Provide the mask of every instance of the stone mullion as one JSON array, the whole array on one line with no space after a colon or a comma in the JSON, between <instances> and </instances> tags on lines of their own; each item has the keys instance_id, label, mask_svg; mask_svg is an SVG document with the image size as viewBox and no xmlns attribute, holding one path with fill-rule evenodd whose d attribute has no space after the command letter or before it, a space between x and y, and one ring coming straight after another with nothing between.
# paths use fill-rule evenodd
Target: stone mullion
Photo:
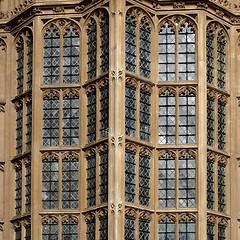
<instances>
[{"instance_id":1,"label":"stone mullion","mask_svg":"<svg viewBox=\"0 0 240 240\"><path fill-rule=\"evenodd\" d=\"M124 192L124 164L125 126L125 101L123 100L125 95L125 72L124 68L125 56L125 38L122 37L125 35L125 0L114 0L109 2L110 10L110 37L109 41L110 45L110 62L111 78L109 84L110 93L109 100L110 105L109 108L109 138L110 142L109 147L109 169L111 169L109 176L109 198L108 202L109 206L109 215L108 219L109 239L120 240L124 240L124 206L123 202L125 201Z\"/></svg>"},{"instance_id":2,"label":"stone mullion","mask_svg":"<svg viewBox=\"0 0 240 240\"><path fill-rule=\"evenodd\" d=\"M198 153L196 157L196 207L198 210L198 217L196 223L196 238L199 239L206 240L207 235L206 224L199 224L207 222L207 168L206 170L207 162L207 103L207 91L206 68L206 38L206 31L205 27L207 23L205 13L199 13L198 24L199 24L197 33L196 34L196 46L199 46L196 48L197 66L197 75L198 86L196 96L196 104L197 108L196 113L196 129L197 135L196 142L198 145Z\"/></svg>"}]
</instances>

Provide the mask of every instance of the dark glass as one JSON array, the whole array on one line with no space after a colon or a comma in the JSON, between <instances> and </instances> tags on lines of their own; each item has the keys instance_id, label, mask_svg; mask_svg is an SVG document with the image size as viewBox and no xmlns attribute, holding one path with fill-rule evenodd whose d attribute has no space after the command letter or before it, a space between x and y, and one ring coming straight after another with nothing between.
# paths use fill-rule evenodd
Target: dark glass
<instances>
[{"instance_id":1,"label":"dark glass","mask_svg":"<svg viewBox=\"0 0 240 240\"><path fill-rule=\"evenodd\" d=\"M100 217L100 225L99 230L100 236L100 240L108 240L108 216L106 215L107 216Z\"/></svg>"},{"instance_id":2,"label":"dark glass","mask_svg":"<svg viewBox=\"0 0 240 240\"><path fill-rule=\"evenodd\" d=\"M207 205L208 209L214 209L214 199L215 191L214 184L215 186L214 175L215 174L214 167L214 161L209 159L208 158L207 165Z\"/></svg>"},{"instance_id":3,"label":"dark glass","mask_svg":"<svg viewBox=\"0 0 240 240\"><path fill-rule=\"evenodd\" d=\"M227 239L226 236L227 235L226 232L226 226L221 224L218 224L218 240L226 240Z\"/></svg>"},{"instance_id":4,"label":"dark glass","mask_svg":"<svg viewBox=\"0 0 240 240\"><path fill-rule=\"evenodd\" d=\"M142 218L140 218L139 221L139 240L149 240L150 238L150 224L149 220Z\"/></svg>"},{"instance_id":5,"label":"dark glass","mask_svg":"<svg viewBox=\"0 0 240 240\"><path fill-rule=\"evenodd\" d=\"M214 228L214 223L210 222L209 222L207 224L207 240L214 240L215 233Z\"/></svg>"},{"instance_id":6,"label":"dark glass","mask_svg":"<svg viewBox=\"0 0 240 240\"><path fill-rule=\"evenodd\" d=\"M29 224L25 226L25 240L31 240L31 225Z\"/></svg>"},{"instance_id":7,"label":"dark glass","mask_svg":"<svg viewBox=\"0 0 240 240\"><path fill-rule=\"evenodd\" d=\"M31 164L30 162L25 164L26 168L25 179L25 212L30 212L31 210Z\"/></svg>"},{"instance_id":8,"label":"dark glass","mask_svg":"<svg viewBox=\"0 0 240 240\"><path fill-rule=\"evenodd\" d=\"M172 219L168 217L166 217L158 223L158 238L161 240L175 240L175 221Z\"/></svg>"},{"instance_id":9,"label":"dark glass","mask_svg":"<svg viewBox=\"0 0 240 240\"><path fill-rule=\"evenodd\" d=\"M31 149L32 133L32 101L28 101L26 104L26 137L25 142L26 146L26 150L30 150Z\"/></svg>"},{"instance_id":10,"label":"dark glass","mask_svg":"<svg viewBox=\"0 0 240 240\"><path fill-rule=\"evenodd\" d=\"M77 223L70 220L67 221L62 223L62 240L78 240L78 225Z\"/></svg>"},{"instance_id":11,"label":"dark glass","mask_svg":"<svg viewBox=\"0 0 240 240\"><path fill-rule=\"evenodd\" d=\"M16 215L21 215L22 211L22 166L18 166L15 170L16 175L15 178L15 208Z\"/></svg>"},{"instance_id":12,"label":"dark glass","mask_svg":"<svg viewBox=\"0 0 240 240\"><path fill-rule=\"evenodd\" d=\"M16 109L17 113L16 111L17 118L16 116L16 153L17 155L22 153L22 143L23 145L22 141L23 129L22 130L23 126L23 111L22 106L23 105L19 106L20 107Z\"/></svg>"},{"instance_id":13,"label":"dark glass","mask_svg":"<svg viewBox=\"0 0 240 240\"><path fill-rule=\"evenodd\" d=\"M226 103L224 101L218 100L218 147L220 150L224 150L226 146Z\"/></svg>"},{"instance_id":14,"label":"dark glass","mask_svg":"<svg viewBox=\"0 0 240 240\"><path fill-rule=\"evenodd\" d=\"M95 238L95 219L91 219L87 221L86 226L87 224L86 235L86 240L94 240Z\"/></svg>"},{"instance_id":15,"label":"dark glass","mask_svg":"<svg viewBox=\"0 0 240 240\"><path fill-rule=\"evenodd\" d=\"M125 238L123 239L128 240L135 240L135 218L134 218L131 216L127 216L129 215L125 216L125 227L124 225L125 232L124 234Z\"/></svg>"},{"instance_id":16,"label":"dark glass","mask_svg":"<svg viewBox=\"0 0 240 240\"><path fill-rule=\"evenodd\" d=\"M58 224L56 223L43 223L42 226L42 240L58 240Z\"/></svg>"},{"instance_id":17,"label":"dark glass","mask_svg":"<svg viewBox=\"0 0 240 240\"><path fill-rule=\"evenodd\" d=\"M27 66L27 89L31 89L32 87L32 73L33 57L33 40L31 36L29 36L27 40L27 64L26 62Z\"/></svg>"},{"instance_id":18,"label":"dark glass","mask_svg":"<svg viewBox=\"0 0 240 240\"><path fill-rule=\"evenodd\" d=\"M218 87L221 88L225 88L226 84L226 39L224 35L220 32L218 35L217 40L217 73Z\"/></svg>"},{"instance_id":19,"label":"dark glass","mask_svg":"<svg viewBox=\"0 0 240 240\"><path fill-rule=\"evenodd\" d=\"M208 30L206 36L206 44L207 64L207 82L211 84L215 83L214 82L214 34L212 30Z\"/></svg>"},{"instance_id":20,"label":"dark glass","mask_svg":"<svg viewBox=\"0 0 240 240\"><path fill-rule=\"evenodd\" d=\"M184 219L180 220L179 225L179 239L188 240L195 240L196 238L196 230L195 221L190 218L191 217L186 216Z\"/></svg>"},{"instance_id":21,"label":"dark glass","mask_svg":"<svg viewBox=\"0 0 240 240\"><path fill-rule=\"evenodd\" d=\"M87 132L88 142L91 142L96 140L96 90L95 87L92 91L87 94L88 103L87 104L87 120L88 118L87 127Z\"/></svg>"},{"instance_id":22,"label":"dark glass","mask_svg":"<svg viewBox=\"0 0 240 240\"><path fill-rule=\"evenodd\" d=\"M100 201L101 203L109 201L108 200L108 150L106 149L100 153L100 162L99 167L100 171L99 175L100 179L100 187L99 185L100 193Z\"/></svg>"},{"instance_id":23,"label":"dark glass","mask_svg":"<svg viewBox=\"0 0 240 240\"><path fill-rule=\"evenodd\" d=\"M20 42L18 43L17 50L17 93L18 95L22 93L23 93L23 81L24 77L23 73L24 57L24 43L22 38L20 38Z\"/></svg>"},{"instance_id":24,"label":"dark glass","mask_svg":"<svg viewBox=\"0 0 240 240\"><path fill-rule=\"evenodd\" d=\"M215 126L214 128L215 122L215 118L214 97L208 96L207 99L207 144L210 146L214 146L214 136Z\"/></svg>"},{"instance_id":25,"label":"dark glass","mask_svg":"<svg viewBox=\"0 0 240 240\"><path fill-rule=\"evenodd\" d=\"M218 210L221 212L225 212L226 210L226 170L224 165L220 163L218 163Z\"/></svg>"},{"instance_id":26,"label":"dark glass","mask_svg":"<svg viewBox=\"0 0 240 240\"><path fill-rule=\"evenodd\" d=\"M19 228L18 226L15 230L15 240L21 240L22 238L21 239L22 230L21 225Z\"/></svg>"},{"instance_id":27,"label":"dark glass","mask_svg":"<svg viewBox=\"0 0 240 240\"><path fill-rule=\"evenodd\" d=\"M108 136L109 120L109 88L108 84L104 84L106 85L100 87L100 129L101 137L106 137Z\"/></svg>"}]
</instances>

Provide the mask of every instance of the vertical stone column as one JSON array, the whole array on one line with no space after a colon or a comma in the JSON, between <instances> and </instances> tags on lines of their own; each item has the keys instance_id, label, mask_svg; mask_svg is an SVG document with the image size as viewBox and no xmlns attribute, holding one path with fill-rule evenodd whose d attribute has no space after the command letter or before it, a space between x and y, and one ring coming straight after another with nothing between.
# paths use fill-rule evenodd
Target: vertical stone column
<instances>
[{"instance_id":1,"label":"vertical stone column","mask_svg":"<svg viewBox=\"0 0 240 240\"><path fill-rule=\"evenodd\" d=\"M109 239L119 240L124 238L124 162L125 128L124 130L125 122L124 106L125 104L125 92L124 88L125 84L124 79L125 79L124 62L125 22L125 0L114 0L110 2L110 87L110 109L109 113L110 117L109 146L109 169L110 173L109 190Z\"/></svg>"}]
</instances>

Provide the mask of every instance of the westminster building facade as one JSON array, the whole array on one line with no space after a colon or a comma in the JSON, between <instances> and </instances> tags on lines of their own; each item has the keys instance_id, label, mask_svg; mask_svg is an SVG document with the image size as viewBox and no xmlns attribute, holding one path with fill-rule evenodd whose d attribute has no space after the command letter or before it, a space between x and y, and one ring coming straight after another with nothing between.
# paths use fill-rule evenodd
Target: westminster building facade
<instances>
[{"instance_id":1,"label":"westminster building facade","mask_svg":"<svg viewBox=\"0 0 240 240\"><path fill-rule=\"evenodd\" d=\"M240 239L240 127L240 0L232 0L51 0L0 0L0 218L0 240L236 240Z\"/></svg>"}]
</instances>

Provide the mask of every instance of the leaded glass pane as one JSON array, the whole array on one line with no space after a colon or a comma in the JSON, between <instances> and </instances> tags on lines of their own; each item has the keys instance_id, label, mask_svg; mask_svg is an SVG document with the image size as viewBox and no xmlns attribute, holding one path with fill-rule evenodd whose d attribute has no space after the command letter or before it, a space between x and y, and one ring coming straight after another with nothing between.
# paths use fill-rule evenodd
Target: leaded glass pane
<instances>
[{"instance_id":1,"label":"leaded glass pane","mask_svg":"<svg viewBox=\"0 0 240 240\"><path fill-rule=\"evenodd\" d=\"M123 239L128 240L135 240L135 218L134 218L131 216L125 216L125 228L124 226L125 232L124 234L125 238Z\"/></svg>"},{"instance_id":2,"label":"leaded glass pane","mask_svg":"<svg viewBox=\"0 0 240 240\"><path fill-rule=\"evenodd\" d=\"M149 240L150 238L150 224L149 220L141 218L139 220L139 240Z\"/></svg>"},{"instance_id":3,"label":"leaded glass pane","mask_svg":"<svg viewBox=\"0 0 240 240\"><path fill-rule=\"evenodd\" d=\"M87 224L86 235L86 240L94 240L95 238L95 219L90 219L92 220L88 220L86 226Z\"/></svg>"},{"instance_id":4,"label":"leaded glass pane","mask_svg":"<svg viewBox=\"0 0 240 240\"><path fill-rule=\"evenodd\" d=\"M79 179L78 172L78 158L71 154L62 160L62 207L65 208L73 209L78 207L78 197L79 199L78 192L78 177Z\"/></svg>"},{"instance_id":5,"label":"leaded glass pane","mask_svg":"<svg viewBox=\"0 0 240 240\"><path fill-rule=\"evenodd\" d=\"M108 217L107 215L105 216L100 218L100 226L99 228L100 240L108 240Z\"/></svg>"},{"instance_id":6,"label":"leaded glass pane","mask_svg":"<svg viewBox=\"0 0 240 240\"><path fill-rule=\"evenodd\" d=\"M207 205L208 209L214 209L214 196L215 194L214 181L215 183L214 178L214 161L210 159L208 159L207 164Z\"/></svg>"},{"instance_id":7,"label":"leaded glass pane","mask_svg":"<svg viewBox=\"0 0 240 240\"><path fill-rule=\"evenodd\" d=\"M21 166L17 166L15 170L16 171L15 174L16 172L15 181L15 209L16 215L20 215L22 211L22 166L20 165Z\"/></svg>"},{"instance_id":8,"label":"leaded glass pane","mask_svg":"<svg viewBox=\"0 0 240 240\"><path fill-rule=\"evenodd\" d=\"M149 92L143 89L141 89L140 92L140 138L141 140L150 141L150 104L151 106L150 100L151 96Z\"/></svg>"},{"instance_id":9,"label":"leaded glass pane","mask_svg":"<svg viewBox=\"0 0 240 240\"><path fill-rule=\"evenodd\" d=\"M54 223L43 223L42 226L42 240L58 240L58 224Z\"/></svg>"},{"instance_id":10,"label":"leaded glass pane","mask_svg":"<svg viewBox=\"0 0 240 240\"><path fill-rule=\"evenodd\" d=\"M196 139L196 110L195 97L195 93L191 92L187 89L179 95L179 143L182 144L191 144L195 143Z\"/></svg>"},{"instance_id":11,"label":"leaded glass pane","mask_svg":"<svg viewBox=\"0 0 240 240\"><path fill-rule=\"evenodd\" d=\"M125 129L126 135L131 136L135 136L136 130L136 88L133 86L129 84L126 84L125 93Z\"/></svg>"},{"instance_id":12,"label":"leaded glass pane","mask_svg":"<svg viewBox=\"0 0 240 240\"><path fill-rule=\"evenodd\" d=\"M206 44L207 64L207 82L211 84L215 83L214 82L214 34L212 30L208 30L206 36Z\"/></svg>"},{"instance_id":13,"label":"leaded glass pane","mask_svg":"<svg viewBox=\"0 0 240 240\"><path fill-rule=\"evenodd\" d=\"M224 150L226 146L226 103L224 101L218 100L218 147L220 150Z\"/></svg>"},{"instance_id":14,"label":"leaded glass pane","mask_svg":"<svg viewBox=\"0 0 240 240\"><path fill-rule=\"evenodd\" d=\"M146 20L147 19L143 19L140 24L140 75L146 77L150 77L150 55L151 37L151 30L149 24Z\"/></svg>"},{"instance_id":15,"label":"leaded glass pane","mask_svg":"<svg viewBox=\"0 0 240 240\"><path fill-rule=\"evenodd\" d=\"M87 170L86 168L87 174L87 180L86 178L87 184L87 206L94 206L96 203L96 156L97 155L93 154L87 157Z\"/></svg>"},{"instance_id":16,"label":"leaded glass pane","mask_svg":"<svg viewBox=\"0 0 240 240\"><path fill-rule=\"evenodd\" d=\"M67 222L63 222L62 227L62 240L78 240L78 224L75 222L68 220Z\"/></svg>"},{"instance_id":17,"label":"leaded glass pane","mask_svg":"<svg viewBox=\"0 0 240 240\"><path fill-rule=\"evenodd\" d=\"M87 94L88 103L87 106L87 117L88 121L87 126L87 132L88 142L91 142L96 140L96 89L93 89L92 91Z\"/></svg>"},{"instance_id":18,"label":"leaded glass pane","mask_svg":"<svg viewBox=\"0 0 240 240\"><path fill-rule=\"evenodd\" d=\"M142 205L147 205L147 207L150 203L150 156L143 154L145 153L140 153L139 160L139 203Z\"/></svg>"},{"instance_id":19,"label":"leaded glass pane","mask_svg":"<svg viewBox=\"0 0 240 240\"><path fill-rule=\"evenodd\" d=\"M87 35L88 39L87 45L88 47L88 53L87 51L88 59L88 63L87 61L88 69L88 79L92 79L92 78L96 77L96 71L97 53L97 26L96 21L92 19L91 25L89 26Z\"/></svg>"},{"instance_id":20,"label":"leaded glass pane","mask_svg":"<svg viewBox=\"0 0 240 240\"><path fill-rule=\"evenodd\" d=\"M22 93L23 93L23 83L24 75L23 71L24 57L24 43L22 38L20 38L20 42L18 43L17 50L17 93L18 95Z\"/></svg>"},{"instance_id":21,"label":"leaded glass pane","mask_svg":"<svg viewBox=\"0 0 240 240\"><path fill-rule=\"evenodd\" d=\"M49 154L42 162L42 208L45 209L54 209L58 208L58 187L59 183L58 178L58 162L54 157L53 155Z\"/></svg>"},{"instance_id":22,"label":"leaded glass pane","mask_svg":"<svg viewBox=\"0 0 240 240\"><path fill-rule=\"evenodd\" d=\"M127 14L126 19L125 46L126 47L125 52L125 58L126 70L131 72L135 72L136 70L136 24L134 16Z\"/></svg>"},{"instance_id":23,"label":"leaded glass pane","mask_svg":"<svg viewBox=\"0 0 240 240\"><path fill-rule=\"evenodd\" d=\"M225 212L226 210L226 169L224 165L220 163L218 163L218 210L221 212Z\"/></svg>"},{"instance_id":24,"label":"leaded glass pane","mask_svg":"<svg viewBox=\"0 0 240 240\"><path fill-rule=\"evenodd\" d=\"M44 38L44 61L43 65L44 67L43 76L43 80L44 84L55 84L59 83L60 65L60 38L58 30L51 26L50 28L46 30Z\"/></svg>"},{"instance_id":25,"label":"leaded glass pane","mask_svg":"<svg viewBox=\"0 0 240 240\"><path fill-rule=\"evenodd\" d=\"M25 240L31 240L31 225L29 224L25 226Z\"/></svg>"},{"instance_id":26,"label":"leaded glass pane","mask_svg":"<svg viewBox=\"0 0 240 240\"><path fill-rule=\"evenodd\" d=\"M217 73L218 87L221 88L225 88L226 82L226 39L224 35L223 36L220 32L217 38Z\"/></svg>"},{"instance_id":27,"label":"leaded glass pane","mask_svg":"<svg viewBox=\"0 0 240 240\"><path fill-rule=\"evenodd\" d=\"M159 144L173 144L175 143L176 133L176 97L174 93L168 90L165 90L164 92L159 95L159 134L158 132L159 140Z\"/></svg>"},{"instance_id":28,"label":"leaded glass pane","mask_svg":"<svg viewBox=\"0 0 240 240\"><path fill-rule=\"evenodd\" d=\"M166 218L162 220L158 223L158 239L161 240L175 240L175 221L172 219L168 217L164 217Z\"/></svg>"},{"instance_id":29,"label":"leaded glass pane","mask_svg":"<svg viewBox=\"0 0 240 240\"><path fill-rule=\"evenodd\" d=\"M195 69L195 33L193 27L187 22L185 22L183 26L181 28L179 32L178 39L178 60L179 76L179 80L195 80L196 76L195 75L196 70Z\"/></svg>"},{"instance_id":30,"label":"leaded glass pane","mask_svg":"<svg viewBox=\"0 0 240 240\"><path fill-rule=\"evenodd\" d=\"M59 97L55 94L52 91L49 95L44 97L43 102L43 131L42 135L43 139L43 145L46 146L57 146L59 143Z\"/></svg>"},{"instance_id":31,"label":"leaded glass pane","mask_svg":"<svg viewBox=\"0 0 240 240\"><path fill-rule=\"evenodd\" d=\"M227 238L226 226L221 224L218 224L218 240L226 240L227 239L226 236Z\"/></svg>"},{"instance_id":32,"label":"leaded glass pane","mask_svg":"<svg viewBox=\"0 0 240 240\"><path fill-rule=\"evenodd\" d=\"M175 55L176 51L175 46L175 32L172 26L167 23L165 23L161 28L159 33L158 46L158 79L161 81L171 81L176 80L175 76L176 60Z\"/></svg>"},{"instance_id":33,"label":"leaded glass pane","mask_svg":"<svg viewBox=\"0 0 240 240\"><path fill-rule=\"evenodd\" d=\"M108 151L106 148L106 150L100 153L100 162L99 167L100 171L99 175L100 179L100 187L99 185L100 193L100 203L107 202L108 198Z\"/></svg>"},{"instance_id":34,"label":"leaded glass pane","mask_svg":"<svg viewBox=\"0 0 240 240\"><path fill-rule=\"evenodd\" d=\"M22 153L22 136L23 132L21 131L23 131L22 126L23 128L23 110L21 105L16 111L17 111L16 114L17 115L16 118L16 153L17 155Z\"/></svg>"},{"instance_id":35,"label":"leaded glass pane","mask_svg":"<svg viewBox=\"0 0 240 240\"><path fill-rule=\"evenodd\" d=\"M109 19L107 15L106 15L102 18L101 27L101 37L100 35L101 43L100 47L101 51L101 57L100 55L101 62L100 69L101 67L101 72L104 73L108 71L109 69Z\"/></svg>"},{"instance_id":36,"label":"leaded glass pane","mask_svg":"<svg viewBox=\"0 0 240 240\"><path fill-rule=\"evenodd\" d=\"M29 36L27 40L27 64L26 62L27 66L27 82L26 80L27 85L27 89L31 89L32 87L32 73L33 57L33 40L31 36Z\"/></svg>"},{"instance_id":37,"label":"leaded glass pane","mask_svg":"<svg viewBox=\"0 0 240 240\"><path fill-rule=\"evenodd\" d=\"M190 217L187 216L179 222L179 240L195 240L196 238L196 230L195 221L190 218Z\"/></svg>"},{"instance_id":38,"label":"leaded glass pane","mask_svg":"<svg viewBox=\"0 0 240 240\"><path fill-rule=\"evenodd\" d=\"M100 129L101 137L107 137L108 135L109 117L109 88L108 83L100 88Z\"/></svg>"},{"instance_id":39,"label":"leaded glass pane","mask_svg":"<svg viewBox=\"0 0 240 240\"><path fill-rule=\"evenodd\" d=\"M31 164L30 162L25 164L26 168L25 181L25 210L26 212L30 212L31 210Z\"/></svg>"},{"instance_id":40,"label":"leaded glass pane","mask_svg":"<svg viewBox=\"0 0 240 240\"><path fill-rule=\"evenodd\" d=\"M22 238L21 239L22 230L21 225L19 228L18 226L15 230L15 240L21 240Z\"/></svg>"},{"instance_id":41,"label":"leaded glass pane","mask_svg":"<svg viewBox=\"0 0 240 240\"><path fill-rule=\"evenodd\" d=\"M26 146L26 150L30 150L31 149L32 127L32 102L31 100L26 103L26 137L25 142Z\"/></svg>"},{"instance_id":42,"label":"leaded glass pane","mask_svg":"<svg viewBox=\"0 0 240 240\"><path fill-rule=\"evenodd\" d=\"M207 144L210 146L214 146L214 134L215 126L214 128L215 122L215 118L214 101L214 97L210 96L208 96L207 99Z\"/></svg>"},{"instance_id":43,"label":"leaded glass pane","mask_svg":"<svg viewBox=\"0 0 240 240\"><path fill-rule=\"evenodd\" d=\"M185 152L179 159L179 207L195 207L196 203L196 168L195 157L191 156L188 152Z\"/></svg>"},{"instance_id":44,"label":"leaded glass pane","mask_svg":"<svg viewBox=\"0 0 240 240\"><path fill-rule=\"evenodd\" d=\"M77 30L74 26L69 26L71 27L67 28L63 36L63 83L78 83L79 81L79 34Z\"/></svg>"},{"instance_id":45,"label":"leaded glass pane","mask_svg":"<svg viewBox=\"0 0 240 240\"><path fill-rule=\"evenodd\" d=\"M125 200L129 202L134 202L135 198L135 194L136 179L135 181L136 173L136 153L132 151L128 150L126 150L125 153Z\"/></svg>"},{"instance_id":46,"label":"leaded glass pane","mask_svg":"<svg viewBox=\"0 0 240 240\"><path fill-rule=\"evenodd\" d=\"M176 188L175 184L176 180L175 169L176 169L175 164L175 156L169 153L165 153L159 158L158 165L158 204L159 208L170 207L174 207L175 205L175 198L176 198L175 194Z\"/></svg>"},{"instance_id":47,"label":"leaded glass pane","mask_svg":"<svg viewBox=\"0 0 240 240\"><path fill-rule=\"evenodd\" d=\"M214 223L210 222L209 222L207 224L207 240L214 240L215 233L214 228Z\"/></svg>"},{"instance_id":48,"label":"leaded glass pane","mask_svg":"<svg viewBox=\"0 0 240 240\"><path fill-rule=\"evenodd\" d=\"M78 145L79 143L79 96L75 94L73 93L75 92L70 92L65 96L63 98L63 103L62 124L62 128L63 132L62 137L63 145Z\"/></svg>"}]
</instances>

